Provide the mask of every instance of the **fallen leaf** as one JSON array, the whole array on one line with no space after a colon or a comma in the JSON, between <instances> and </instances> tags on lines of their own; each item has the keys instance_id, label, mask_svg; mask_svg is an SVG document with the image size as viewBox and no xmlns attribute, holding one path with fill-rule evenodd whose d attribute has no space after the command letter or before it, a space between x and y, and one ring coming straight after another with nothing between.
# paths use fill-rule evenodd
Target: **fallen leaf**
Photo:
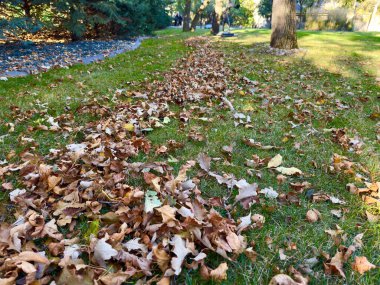
<instances>
[{"instance_id":1,"label":"fallen leaf","mask_svg":"<svg viewBox=\"0 0 380 285\"><path fill-rule=\"evenodd\" d=\"M270 160L267 165L268 168L275 168L282 164L282 159L283 159L281 155L279 154L278 154Z\"/></svg>"},{"instance_id":2,"label":"fallen leaf","mask_svg":"<svg viewBox=\"0 0 380 285\"><path fill-rule=\"evenodd\" d=\"M161 201L158 199L157 194L155 191L148 190L145 195L145 199L144 210L146 213L152 212L154 208L158 207L162 205Z\"/></svg>"},{"instance_id":3,"label":"fallen leaf","mask_svg":"<svg viewBox=\"0 0 380 285\"><path fill-rule=\"evenodd\" d=\"M283 274L280 274L276 275L270 280L269 285L307 285L308 283L308 279L299 274L295 274L293 280L289 275Z\"/></svg>"},{"instance_id":4,"label":"fallen leaf","mask_svg":"<svg viewBox=\"0 0 380 285\"><path fill-rule=\"evenodd\" d=\"M275 199L279 196L278 192L272 189L274 188L270 187L269 188L265 188L259 191L260 194L264 194L266 198Z\"/></svg>"},{"instance_id":5,"label":"fallen leaf","mask_svg":"<svg viewBox=\"0 0 380 285\"><path fill-rule=\"evenodd\" d=\"M228 268L227 263L223 262L225 263L221 263L216 269L210 271L210 277L211 279L219 282L227 279L227 272Z\"/></svg>"},{"instance_id":6,"label":"fallen leaf","mask_svg":"<svg viewBox=\"0 0 380 285\"><path fill-rule=\"evenodd\" d=\"M174 271L175 275L179 275L182 270L182 262L183 264L185 258L191 251L186 247L185 242L181 237L180 235L174 235L174 236L170 242L170 244L174 247L172 251L176 256L177 257L173 257L171 261L171 265Z\"/></svg>"},{"instance_id":7,"label":"fallen leaf","mask_svg":"<svg viewBox=\"0 0 380 285\"><path fill-rule=\"evenodd\" d=\"M354 270L360 273L361 274L363 274L368 271L372 269L376 268L376 266L368 261L366 257L364 256L355 256L355 260L352 264L353 271Z\"/></svg>"},{"instance_id":8,"label":"fallen leaf","mask_svg":"<svg viewBox=\"0 0 380 285\"><path fill-rule=\"evenodd\" d=\"M321 217L321 213L317 210L316 209L312 209L308 211L307 210L306 217L307 221L309 221L311 223L317 222Z\"/></svg>"},{"instance_id":9,"label":"fallen leaf","mask_svg":"<svg viewBox=\"0 0 380 285\"><path fill-rule=\"evenodd\" d=\"M94 257L99 264L100 265L104 267L105 267L105 261L108 260L117 255L118 251L113 248L110 244L106 242L105 238L102 238L96 242L96 244L94 248Z\"/></svg>"},{"instance_id":10,"label":"fallen leaf","mask_svg":"<svg viewBox=\"0 0 380 285\"><path fill-rule=\"evenodd\" d=\"M285 175L302 175L303 173L302 171L297 168L293 167L288 168L284 167L277 167L276 170L277 171Z\"/></svg>"}]
</instances>

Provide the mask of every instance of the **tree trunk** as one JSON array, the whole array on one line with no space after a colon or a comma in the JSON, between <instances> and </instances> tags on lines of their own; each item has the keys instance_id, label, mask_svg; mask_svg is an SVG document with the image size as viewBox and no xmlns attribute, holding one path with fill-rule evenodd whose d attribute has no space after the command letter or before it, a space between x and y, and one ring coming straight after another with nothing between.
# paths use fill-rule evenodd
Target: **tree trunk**
<instances>
[{"instance_id":1,"label":"tree trunk","mask_svg":"<svg viewBox=\"0 0 380 285\"><path fill-rule=\"evenodd\" d=\"M29 0L24 0L23 3L23 8L25 16L26 17L29 19L31 19L31 6L29 2Z\"/></svg>"},{"instance_id":2,"label":"tree trunk","mask_svg":"<svg viewBox=\"0 0 380 285\"><path fill-rule=\"evenodd\" d=\"M372 13L367 26L367 31L370 31L371 27L374 23L373 23L375 20L379 4L380 4L380 0L376 0L378 1L376 2Z\"/></svg>"},{"instance_id":3,"label":"tree trunk","mask_svg":"<svg viewBox=\"0 0 380 285\"><path fill-rule=\"evenodd\" d=\"M212 28L211 32L213 35L217 35L219 33L220 29L220 19L222 15L222 3L223 0L216 0L215 3L215 7L213 15Z\"/></svg>"},{"instance_id":4,"label":"tree trunk","mask_svg":"<svg viewBox=\"0 0 380 285\"><path fill-rule=\"evenodd\" d=\"M210 2L210 0L205 0L201 5L197 11L191 23L191 30L194 31L195 31L196 27L198 24L199 20L201 16L201 15L206 8Z\"/></svg>"},{"instance_id":5,"label":"tree trunk","mask_svg":"<svg viewBox=\"0 0 380 285\"><path fill-rule=\"evenodd\" d=\"M295 0L273 0L272 11L272 30L270 46L274 48L287 49L293 49L298 48L296 33L296 4Z\"/></svg>"},{"instance_id":6,"label":"tree trunk","mask_svg":"<svg viewBox=\"0 0 380 285\"><path fill-rule=\"evenodd\" d=\"M191 18L190 20L191 4L191 0L186 0L185 5L183 19L183 32L187 32L190 31L190 24Z\"/></svg>"}]
</instances>

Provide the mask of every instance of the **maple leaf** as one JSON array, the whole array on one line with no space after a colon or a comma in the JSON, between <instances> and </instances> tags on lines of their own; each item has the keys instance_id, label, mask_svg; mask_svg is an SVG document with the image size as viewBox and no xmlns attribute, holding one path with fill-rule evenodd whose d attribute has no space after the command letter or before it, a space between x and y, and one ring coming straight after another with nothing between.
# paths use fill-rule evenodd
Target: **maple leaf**
<instances>
[{"instance_id":1,"label":"maple leaf","mask_svg":"<svg viewBox=\"0 0 380 285\"><path fill-rule=\"evenodd\" d=\"M354 270L360 273L361 274L363 274L368 271L372 269L376 268L376 266L368 261L366 257L364 256L355 256L355 260L352 264L353 271Z\"/></svg>"}]
</instances>

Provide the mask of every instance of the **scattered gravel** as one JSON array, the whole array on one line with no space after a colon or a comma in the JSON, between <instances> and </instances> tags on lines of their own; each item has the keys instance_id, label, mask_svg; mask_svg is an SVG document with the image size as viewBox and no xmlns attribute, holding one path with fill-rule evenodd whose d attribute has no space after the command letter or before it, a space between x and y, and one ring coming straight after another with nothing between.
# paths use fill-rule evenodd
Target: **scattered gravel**
<instances>
[{"instance_id":1,"label":"scattered gravel","mask_svg":"<svg viewBox=\"0 0 380 285\"><path fill-rule=\"evenodd\" d=\"M35 74L46 71L50 69L70 66L77 63L81 63L88 64L93 62L102 60L107 57L112 57L124 52L138 48L143 38L139 38L131 41L123 40L97 41L86 41L67 43L43 44L28 43L8 44L0 45L0 78L25 76L31 74Z\"/></svg>"}]
</instances>

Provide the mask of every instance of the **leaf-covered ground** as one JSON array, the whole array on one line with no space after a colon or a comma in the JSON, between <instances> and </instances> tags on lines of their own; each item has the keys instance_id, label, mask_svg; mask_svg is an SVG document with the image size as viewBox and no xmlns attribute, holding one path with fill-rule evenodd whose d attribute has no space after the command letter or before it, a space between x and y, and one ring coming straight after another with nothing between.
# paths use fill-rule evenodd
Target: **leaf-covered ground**
<instances>
[{"instance_id":1,"label":"leaf-covered ground","mask_svg":"<svg viewBox=\"0 0 380 285\"><path fill-rule=\"evenodd\" d=\"M1 195L0 276L2 284L29 283L37 279L40 284L94 284L148 283L171 284L186 283L269 284L316 284L375 284L380 277L379 270L379 169L379 88L376 71L380 59L378 34L299 33L300 46L306 49L289 56L267 48L269 31L239 31L239 37L227 40L183 34L167 29L156 39L149 39L137 50L99 64L49 72L41 75L1 82L2 117L0 162Z\"/></svg>"}]
</instances>

